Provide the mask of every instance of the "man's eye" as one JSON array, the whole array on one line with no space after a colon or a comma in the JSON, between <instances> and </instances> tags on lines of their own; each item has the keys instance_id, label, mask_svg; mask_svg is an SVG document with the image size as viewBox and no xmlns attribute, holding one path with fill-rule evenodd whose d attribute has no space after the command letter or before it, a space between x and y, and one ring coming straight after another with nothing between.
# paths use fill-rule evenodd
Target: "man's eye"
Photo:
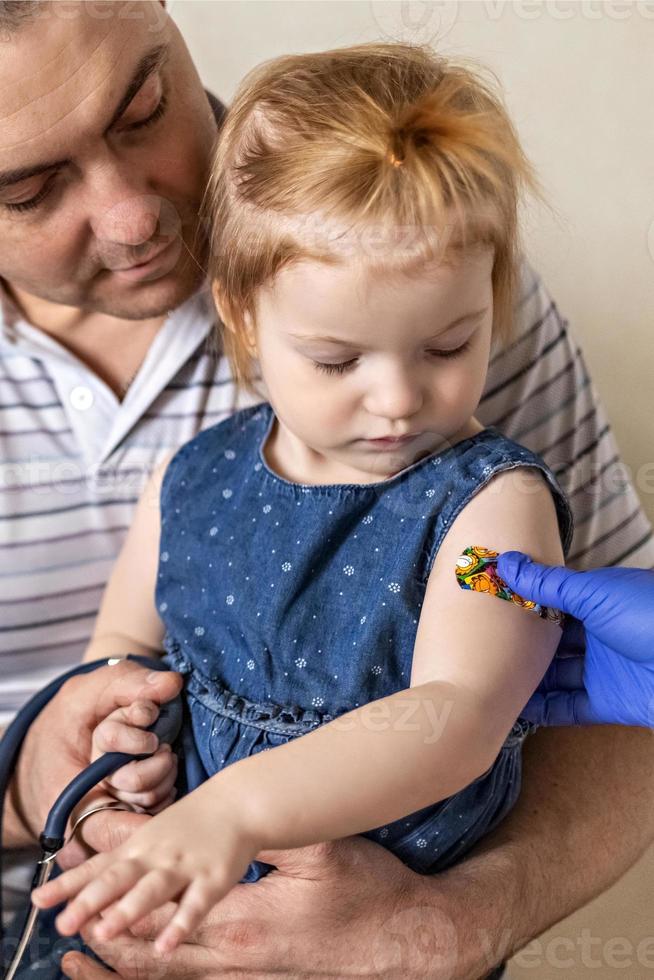
<instances>
[{"instance_id":1,"label":"man's eye","mask_svg":"<svg viewBox=\"0 0 654 980\"><path fill-rule=\"evenodd\" d=\"M37 194L26 201L10 203L5 203L3 206L10 211L17 212L28 211L38 206L45 198L48 194L57 175L57 172L51 174Z\"/></svg>"},{"instance_id":2,"label":"man's eye","mask_svg":"<svg viewBox=\"0 0 654 980\"><path fill-rule=\"evenodd\" d=\"M167 98L166 94L163 94L158 105L152 114L145 119L124 127L128 131L132 131L148 127L152 125L160 119L165 113L168 106Z\"/></svg>"},{"instance_id":3,"label":"man's eye","mask_svg":"<svg viewBox=\"0 0 654 980\"><path fill-rule=\"evenodd\" d=\"M56 174L51 175L37 194L31 198L25 201L10 203L5 203L4 206L7 210L15 212L23 212L31 210L37 207L45 199L49 192ZM168 105L166 94L163 94L159 103L150 116L143 120L125 127L127 131L139 130L151 126L159 120L166 112Z\"/></svg>"}]
</instances>

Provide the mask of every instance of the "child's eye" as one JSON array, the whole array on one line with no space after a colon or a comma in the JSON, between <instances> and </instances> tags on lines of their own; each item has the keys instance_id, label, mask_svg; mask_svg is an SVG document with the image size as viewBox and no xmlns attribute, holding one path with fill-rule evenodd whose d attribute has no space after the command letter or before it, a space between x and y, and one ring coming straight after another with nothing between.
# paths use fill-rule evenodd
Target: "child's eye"
<instances>
[{"instance_id":1,"label":"child's eye","mask_svg":"<svg viewBox=\"0 0 654 980\"><path fill-rule=\"evenodd\" d=\"M349 370L356 363L357 359L355 358L345 362L332 364L314 361L312 362L317 369L329 374L342 374Z\"/></svg>"},{"instance_id":2,"label":"child's eye","mask_svg":"<svg viewBox=\"0 0 654 980\"><path fill-rule=\"evenodd\" d=\"M314 361L312 362L317 369L328 374L343 374L352 369L357 362L357 357L344 362L332 364ZM428 353L441 359L446 359L458 356L466 352L470 346L470 341L468 340L458 348L450 350L430 350Z\"/></svg>"},{"instance_id":3,"label":"child's eye","mask_svg":"<svg viewBox=\"0 0 654 980\"><path fill-rule=\"evenodd\" d=\"M470 346L470 340L468 340L458 348L447 350L431 350L429 353L440 358L450 358L458 356L466 352Z\"/></svg>"}]
</instances>

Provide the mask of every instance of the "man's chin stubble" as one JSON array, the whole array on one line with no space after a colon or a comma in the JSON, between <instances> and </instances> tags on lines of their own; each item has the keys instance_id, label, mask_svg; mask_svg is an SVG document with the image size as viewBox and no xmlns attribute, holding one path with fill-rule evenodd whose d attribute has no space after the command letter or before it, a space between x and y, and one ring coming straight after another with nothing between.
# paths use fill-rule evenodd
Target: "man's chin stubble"
<instances>
[{"instance_id":1,"label":"man's chin stubble","mask_svg":"<svg viewBox=\"0 0 654 980\"><path fill-rule=\"evenodd\" d=\"M113 295L90 300L82 307L89 312L95 312L128 320L142 320L164 315L183 304L204 282L204 272L187 261L182 268L175 270L176 274L174 278L169 274L151 282L143 283L140 287L116 290Z\"/></svg>"}]
</instances>

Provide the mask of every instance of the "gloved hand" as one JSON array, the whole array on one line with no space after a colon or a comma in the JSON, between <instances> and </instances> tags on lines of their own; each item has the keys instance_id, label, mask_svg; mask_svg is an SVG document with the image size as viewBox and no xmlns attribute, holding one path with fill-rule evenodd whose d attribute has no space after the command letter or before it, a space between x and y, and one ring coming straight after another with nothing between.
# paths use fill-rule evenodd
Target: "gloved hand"
<instances>
[{"instance_id":1,"label":"gloved hand","mask_svg":"<svg viewBox=\"0 0 654 980\"><path fill-rule=\"evenodd\" d=\"M609 724L654 727L654 570L612 567L581 572L538 564L520 552L506 552L498 559L498 573L522 597L556 608L580 620L585 632L585 657L583 653L583 636L579 623L571 622L564 632L559 651L572 656L555 657L541 684L521 715L540 725Z\"/></svg>"}]
</instances>

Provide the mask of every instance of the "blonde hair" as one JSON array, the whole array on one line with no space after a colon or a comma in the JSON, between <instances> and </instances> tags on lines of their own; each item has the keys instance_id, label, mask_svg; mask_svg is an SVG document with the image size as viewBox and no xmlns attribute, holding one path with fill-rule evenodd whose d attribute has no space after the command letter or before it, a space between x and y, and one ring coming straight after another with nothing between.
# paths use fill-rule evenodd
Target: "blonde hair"
<instances>
[{"instance_id":1,"label":"blonde hair","mask_svg":"<svg viewBox=\"0 0 654 980\"><path fill-rule=\"evenodd\" d=\"M504 342L511 336L519 254L518 209L522 184L539 194L539 185L499 95L477 69L453 63L428 48L401 43L374 43L329 51L276 58L252 70L241 83L219 137L205 202L210 228L210 277L218 291L224 324L223 345L238 384L257 394L252 382L255 350L248 338L255 327L256 292L284 266L306 258L331 263L344 262L344 248L354 247L356 259L409 274L418 267L480 243L493 245L494 338Z\"/></svg>"}]
</instances>

